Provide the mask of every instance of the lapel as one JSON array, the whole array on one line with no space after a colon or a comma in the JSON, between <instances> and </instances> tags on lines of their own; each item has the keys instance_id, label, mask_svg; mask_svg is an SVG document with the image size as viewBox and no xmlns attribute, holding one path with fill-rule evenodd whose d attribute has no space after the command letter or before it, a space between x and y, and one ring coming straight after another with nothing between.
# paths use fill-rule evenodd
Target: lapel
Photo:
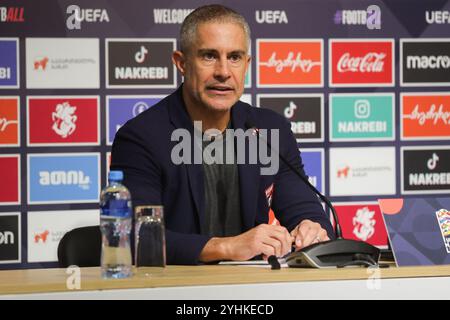
<instances>
[{"instance_id":1,"label":"lapel","mask_svg":"<svg viewBox=\"0 0 450 320\"><path fill-rule=\"evenodd\" d=\"M168 107L169 116L170 120L176 129L183 128L189 131L191 139L192 161L194 160L194 148L197 148L197 152L201 152L200 146L196 145L194 142L194 130L193 123L186 109L182 96L182 86L180 86L175 93L170 96ZM191 195L194 201L196 212L198 217L199 225L202 226L204 222L205 199L204 198L204 181L202 164L194 164L183 165L187 169L187 173Z\"/></svg>"},{"instance_id":2,"label":"lapel","mask_svg":"<svg viewBox=\"0 0 450 320\"><path fill-rule=\"evenodd\" d=\"M244 231L254 227L257 207L258 193L260 182L260 167L256 164L250 164L246 160L245 164L238 164L240 195L240 207L243 218ZM202 164L185 165L189 182L190 192L195 204L200 226L204 223L205 204L204 191L204 176ZM192 137L194 137L194 129L192 121L188 115L182 96L181 85L174 94L170 96L168 107L169 117L175 128L183 128L188 130ZM231 113L232 125L234 129L238 129L247 130L245 124L248 118L253 123L249 113L250 109L244 104L238 101L231 109ZM245 152L248 161L249 152L247 142ZM192 138L192 148L200 148L194 142Z\"/></svg>"},{"instance_id":3,"label":"lapel","mask_svg":"<svg viewBox=\"0 0 450 320\"><path fill-rule=\"evenodd\" d=\"M245 151L246 159L245 164L238 164L240 195L240 204L241 213L243 216L244 231L254 227L257 207L258 193L260 182L260 166L257 164L249 164L248 158L249 152L248 143L246 143ZM245 132L247 129L245 124L248 119L250 123L254 123L250 116L250 109L245 104L238 102L233 107L231 113L232 123L234 129L241 129ZM237 147L235 143L235 149L237 153Z\"/></svg>"}]
</instances>

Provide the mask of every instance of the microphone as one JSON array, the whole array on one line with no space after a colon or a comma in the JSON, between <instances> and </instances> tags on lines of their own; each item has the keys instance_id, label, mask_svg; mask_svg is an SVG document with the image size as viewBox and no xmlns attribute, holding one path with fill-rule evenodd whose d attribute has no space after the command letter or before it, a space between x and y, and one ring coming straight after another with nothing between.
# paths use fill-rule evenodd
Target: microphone
<instances>
[{"instance_id":1,"label":"microphone","mask_svg":"<svg viewBox=\"0 0 450 320\"><path fill-rule=\"evenodd\" d=\"M330 200L326 197L312 185L305 175L304 175L296 168L277 150L271 146L270 142L260 136L260 132L258 128L253 125L248 121L245 122L246 129L252 129L258 138L264 141L272 152L276 152L280 160L293 172L329 207L335 222L335 226L336 240L331 240L310 245L290 254L286 257L286 261L289 267L311 267L315 268L336 267L344 267L353 265L378 266L378 262L380 257L380 250L374 246L362 241L348 239L344 239L342 235L342 231L337 214Z\"/></svg>"}]
</instances>

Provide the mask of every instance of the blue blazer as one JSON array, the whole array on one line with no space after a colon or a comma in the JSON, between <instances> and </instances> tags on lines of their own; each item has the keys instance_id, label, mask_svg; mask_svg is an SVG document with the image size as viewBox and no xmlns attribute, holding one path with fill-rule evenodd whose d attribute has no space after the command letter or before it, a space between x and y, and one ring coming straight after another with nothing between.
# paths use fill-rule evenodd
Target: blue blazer
<instances>
[{"instance_id":1,"label":"blue blazer","mask_svg":"<svg viewBox=\"0 0 450 320\"><path fill-rule=\"evenodd\" d=\"M205 218L205 209L203 169L201 164L174 164L171 160L172 148L180 142L171 140L172 131L179 128L187 129L193 138L194 127L184 105L181 88L162 100L151 108L130 120L117 132L112 148L112 157L111 170L124 170L124 183L129 189L132 196L133 206L142 205L164 205L166 232L166 256L168 264L198 264L201 251L210 238L200 234L200 228ZM238 164L241 210L244 229L248 230L259 224L268 223L269 203L265 193L273 183L273 188L271 207L280 223L290 231L305 218L320 223L327 231L330 238L335 238L332 226L315 194L293 173L280 161L278 174L269 176L260 174L260 164ZM247 130L246 123L250 123L260 129L279 129L280 145L280 153L301 171L304 171L296 141L290 129L290 124L281 116L270 110L253 107L239 100L231 109L232 127Z\"/></svg>"}]
</instances>

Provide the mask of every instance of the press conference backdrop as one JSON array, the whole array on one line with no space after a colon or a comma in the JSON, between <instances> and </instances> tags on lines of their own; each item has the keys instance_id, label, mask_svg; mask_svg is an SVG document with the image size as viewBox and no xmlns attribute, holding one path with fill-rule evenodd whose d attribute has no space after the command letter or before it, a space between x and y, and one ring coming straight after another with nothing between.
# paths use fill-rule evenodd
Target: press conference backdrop
<instances>
[{"instance_id":1,"label":"press conference backdrop","mask_svg":"<svg viewBox=\"0 0 450 320\"><path fill-rule=\"evenodd\" d=\"M381 247L387 246L387 236L376 199L390 197L427 197L450 192L450 1L334 1L267 1L231 1L217 1L234 8L245 16L252 29L251 53L253 59L246 78L244 100L258 107L269 108L283 115L290 121L310 180L335 203L346 237L364 240ZM171 52L178 47L177 37L180 25L186 15L205 1L119 0L49 1L1 1L0 9L0 269L47 267L57 266L56 248L63 234L72 228L99 223L98 196L106 182L111 146L116 132L127 120L149 108L180 85L181 78L170 61Z\"/></svg>"}]
</instances>

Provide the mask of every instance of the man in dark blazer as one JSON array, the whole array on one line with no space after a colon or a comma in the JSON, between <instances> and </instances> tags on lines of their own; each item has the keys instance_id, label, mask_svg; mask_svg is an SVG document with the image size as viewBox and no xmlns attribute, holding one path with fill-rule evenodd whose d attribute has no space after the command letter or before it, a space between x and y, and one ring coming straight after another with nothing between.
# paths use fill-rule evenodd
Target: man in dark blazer
<instances>
[{"instance_id":1,"label":"man in dark blazer","mask_svg":"<svg viewBox=\"0 0 450 320\"><path fill-rule=\"evenodd\" d=\"M174 139L174 131L183 130L194 137L198 130L194 124L202 123L200 134L206 142L214 139L206 135L213 129L220 134L232 129L253 130L248 127L279 131L278 150L293 165L303 172L303 167L295 139L286 120L272 111L253 107L238 100L243 92L245 75L250 61L248 46L250 42L250 31L244 18L232 10L220 5L210 5L196 9L184 20L180 34L180 50L173 53L173 62L184 77L184 83L173 93L148 110L126 123L118 132L113 144L111 169L124 171L124 184L130 189L133 205L164 205L165 216L167 264L194 264L224 260L247 260L259 255L266 258L271 255L282 256L288 253L293 244L297 249L335 237L332 228L315 194L288 168L281 161L275 174L267 175L261 174L262 163L248 163L248 152L254 152L247 143L244 150L236 149L235 160L242 151L247 154L247 162L227 164L207 163L204 159L199 163L180 163L174 160L174 152L180 141ZM203 142L197 145L194 138L189 143L194 154L196 147L201 151L207 145ZM269 210L274 212L279 224L269 224ZM219 134L219 139L226 137Z\"/></svg>"}]
</instances>

